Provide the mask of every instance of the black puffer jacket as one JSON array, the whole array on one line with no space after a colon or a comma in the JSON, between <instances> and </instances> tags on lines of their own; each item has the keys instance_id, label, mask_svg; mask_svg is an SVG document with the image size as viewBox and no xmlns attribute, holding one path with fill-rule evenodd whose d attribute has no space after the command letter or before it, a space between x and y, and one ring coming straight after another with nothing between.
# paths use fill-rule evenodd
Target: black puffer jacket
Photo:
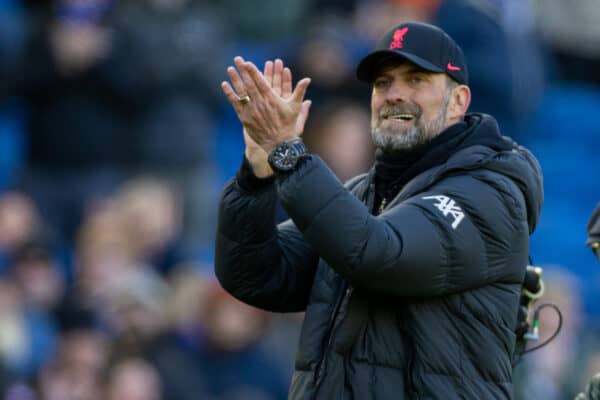
<instances>
[{"instance_id":1,"label":"black puffer jacket","mask_svg":"<svg viewBox=\"0 0 600 400\"><path fill-rule=\"evenodd\" d=\"M244 190L236 179L224 191L220 210L216 254L216 273L223 287L240 300L264 309L281 312L306 311L290 394L290 399L511 399L513 390L511 361L519 295L528 255L528 238L536 224L543 201L541 175L537 162L529 152L499 135L495 120L482 114L467 117L470 145L457 151L444 163L426 171L410 181L378 217L369 212L373 196L373 173L355 179L344 188L316 155L306 158L296 171L256 190ZM291 220L276 226L272 220L277 191ZM478 144L477 138L491 135L504 144L500 149Z\"/></svg>"}]
</instances>

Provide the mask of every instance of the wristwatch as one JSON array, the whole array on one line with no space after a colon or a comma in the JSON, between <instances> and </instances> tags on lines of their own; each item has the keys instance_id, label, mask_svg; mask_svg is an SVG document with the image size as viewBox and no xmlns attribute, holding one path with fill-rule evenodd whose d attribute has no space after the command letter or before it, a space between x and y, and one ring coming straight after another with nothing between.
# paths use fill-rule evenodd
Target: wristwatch
<instances>
[{"instance_id":1,"label":"wristwatch","mask_svg":"<svg viewBox=\"0 0 600 400\"><path fill-rule=\"evenodd\" d=\"M307 154L307 150L300 137L295 137L277 145L271 152L268 157L268 163L275 172L287 172L293 170L301 157Z\"/></svg>"}]
</instances>

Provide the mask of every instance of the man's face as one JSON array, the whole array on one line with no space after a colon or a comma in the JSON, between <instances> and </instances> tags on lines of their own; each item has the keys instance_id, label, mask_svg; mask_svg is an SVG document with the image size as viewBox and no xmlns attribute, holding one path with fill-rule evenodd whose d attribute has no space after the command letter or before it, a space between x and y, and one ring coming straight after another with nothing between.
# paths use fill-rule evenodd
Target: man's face
<instances>
[{"instance_id":1,"label":"man's face","mask_svg":"<svg viewBox=\"0 0 600 400\"><path fill-rule=\"evenodd\" d=\"M428 142L443 130L450 125L446 113L451 96L446 76L442 73L432 73L421 69L412 63L405 62L384 67L378 72L374 81L371 102L371 127L372 135L375 146L389 152L409 149Z\"/></svg>"}]
</instances>

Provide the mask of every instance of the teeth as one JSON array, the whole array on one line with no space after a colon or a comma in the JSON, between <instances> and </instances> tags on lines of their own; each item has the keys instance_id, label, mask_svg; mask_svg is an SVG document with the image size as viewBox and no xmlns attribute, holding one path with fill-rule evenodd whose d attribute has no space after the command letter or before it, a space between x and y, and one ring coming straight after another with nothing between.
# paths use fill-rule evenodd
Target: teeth
<instances>
[{"instance_id":1,"label":"teeth","mask_svg":"<svg viewBox=\"0 0 600 400\"><path fill-rule=\"evenodd\" d=\"M392 115L387 118L396 119L400 119L406 121L412 120L415 117L411 114L395 114L397 115Z\"/></svg>"}]
</instances>

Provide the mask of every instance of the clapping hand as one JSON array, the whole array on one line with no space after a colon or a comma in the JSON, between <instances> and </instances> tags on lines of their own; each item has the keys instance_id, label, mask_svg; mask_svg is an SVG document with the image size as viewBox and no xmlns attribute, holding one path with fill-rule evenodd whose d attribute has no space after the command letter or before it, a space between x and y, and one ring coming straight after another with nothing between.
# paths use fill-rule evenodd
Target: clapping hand
<instances>
[{"instance_id":1,"label":"clapping hand","mask_svg":"<svg viewBox=\"0 0 600 400\"><path fill-rule=\"evenodd\" d=\"M245 61L241 56L234 58L235 66L227 69L231 82L223 82L221 86L243 125L246 148L245 154L251 165L256 175L262 177L272 175L272 171L268 165L267 160L268 153L279 143L302 134L311 104L310 100L304 100L305 93L311 79L303 78L293 90L291 71L278 58L273 62L267 60L262 74L253 63Z\"/></svg>"}]
</instances>

